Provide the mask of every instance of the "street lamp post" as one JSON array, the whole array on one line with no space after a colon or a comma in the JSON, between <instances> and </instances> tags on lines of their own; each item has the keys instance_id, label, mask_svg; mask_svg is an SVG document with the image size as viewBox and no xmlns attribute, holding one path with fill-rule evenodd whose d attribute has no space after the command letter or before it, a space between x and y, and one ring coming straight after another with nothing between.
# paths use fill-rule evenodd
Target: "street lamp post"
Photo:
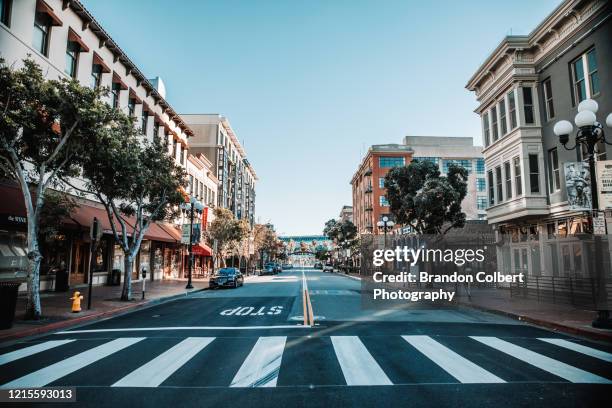
<instances>
[{"instance_id":1,"label":"street lamp post","mask_svg":"<svg viewBox=\"0 0 612 408\"><path fill-rule=\"evenodd\" d=\"M581 146L586 147L591 184L591 200L592 204L591 219L591 225L594 226L594 218L599 212L599 201L595 165L595 148L600 141L612 146L612 144L606 140L602 125L597 120L596 115L598 108L597 102L588 98L578 105L578 112L574 119L577 129L574 146L568 148L569 136L574 130L571 122L564 120L557 122L554 127L554 132L559 138L560 142L566 150L574 150ZM593 234L594 241L595 257L594 261L597 286L596 296L597 316L592 323L592 327L611 329L612 325L609 310L600 308L605 303L607 308L606 272L602 270L603 263L602 242L600 234ZM612 128L612 113L607 115L606 122L607 126Z\"/></svg>"},{"instance_id":2,"label":"street lamp post","mask_svg":"<svg viewBox=\"0 0 612 408\"><path fill-rule=\"evenodd\" d=\"M379 229L384 231L384 246L386 249L387 245L387 232L392 230L395 225L395 223L391 220L390 220L388 216L383 216L381 220L377 222L377 226Z\"/></svg>"},{"instance_id":3,"label":"street lamp post","mask_svg":"<svg viewBox=\"0 0 612 408\"><path fill-rule=\"evenodd\" d=\"M189 232L189 238L188 251L189 255L188 266L188 281L185 289L193 289L192 280L192 272L194 260L193 249L193 230L194 212L197 212L199 214L203 211L204 205L197 200L195 196L190 196L190 203L186 203L181 207L185 211L189 211L190 215Z\"/></svg>"}]
</instances>

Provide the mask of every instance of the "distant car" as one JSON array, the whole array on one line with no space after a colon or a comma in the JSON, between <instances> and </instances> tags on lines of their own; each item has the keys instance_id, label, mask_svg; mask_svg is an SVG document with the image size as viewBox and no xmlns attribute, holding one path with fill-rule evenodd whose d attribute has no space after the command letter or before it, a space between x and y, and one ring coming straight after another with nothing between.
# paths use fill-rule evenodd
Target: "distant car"
<instances>
[{"instance_id":1,"label":"distant car","mask_svg":"<svg viewBox=\"0 0 612 408\"><path fill-rule=\"evenodd\" d=\"M275 262L275 267L276 273L281 273L283 269L281 265L282 264L276 263Z\"/></svg>"},{"instance_id":2,"label":"distant car","mask_svg":"<svg viewBox=\"0 0 612 408\"><path fill-rule=\"evenodd\" d=\"M265 264L263 269L260 274L260 275L264 275L268 274L272 275L278 273L278 271L275 263L270 262Z\"/></svg>"},{"instance_id":3,"label":"distant car","mask_svg":"<svg viewBox=\"0 0 612 408\"><path fill-rule=\"evenodd\" d=\"M282 266L283 271L285 269L292 269L293 267L293 265L288 263L284 264Z\"/></svg>"},{"instance_id":4,"label":"distant car","mask_svg":"<svg viewBox=\"0 0 612 408\"><path fill-rule=\"evenodd\" d=\"M323 269L323 264L320 262L316 262L314 265L314 269Z\"/></svg>"},{"instance_id":5,"label":"distant car","mask_svg":"<svg viewBox=\"0 0 612 408\"><path fill-rule=\"evenodd\" d=\"M334 270L333 265L330 263L326 263L324 267L323 265L323 272L333 272Z\"/></svg>"},{"instance_id":6,"label":"distant car","mask_svg":"<svg viewBox=\"0 0 612 408\"><path fill-rule=\"evenodd\" d=\"M213 276L209 280L209 288L230 287L236 288L239 286L243 286L244 282L244 278L242 274L238 268L222 268L217 270Z\"/></svg>"}]
</instances>

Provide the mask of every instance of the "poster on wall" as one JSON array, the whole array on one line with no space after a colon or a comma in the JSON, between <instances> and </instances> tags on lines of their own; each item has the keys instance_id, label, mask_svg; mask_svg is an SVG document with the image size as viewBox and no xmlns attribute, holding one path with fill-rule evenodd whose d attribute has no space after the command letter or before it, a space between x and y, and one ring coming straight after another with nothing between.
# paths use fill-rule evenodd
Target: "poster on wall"
<instances>
[{"instance_id":1,"label":"poster on wall","mask_svg":"<svg viewBox=\"0 0 612 408\"><path fill-rule=\"evenodd\" d=\"M596 161L597 186L599 202L598 203L601 210L612 209L612 160Z\"/></svg>"},{"instance_id":2,"label":"poster on wall","mask_svg":"<svg viewBox=\"0 0 612 408\"><path fill-rule=\"evenodd\" d=\"M586 211L592 209L591 192L591 186L589 169L587 164L582 162L566 162L564 166L565 182L568 199L569 209L579 211Z\"/></svg>"}]
</instances>

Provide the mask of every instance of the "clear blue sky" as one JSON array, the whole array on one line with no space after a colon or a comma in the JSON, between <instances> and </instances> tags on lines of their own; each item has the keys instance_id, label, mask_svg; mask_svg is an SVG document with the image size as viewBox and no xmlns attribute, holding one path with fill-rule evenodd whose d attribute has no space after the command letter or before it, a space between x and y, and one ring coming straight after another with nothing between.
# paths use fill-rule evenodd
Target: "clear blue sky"
<instances>
[{"instance_id":1,"label":"clear blue sky","mask_svg":"<svg viewBox=\"0 0 612 408\"><path fill-rule=\"evenodd\" d=\"M257 188L256 217L262 222L272 221L280 234L319 234L326 219L337 217L342 206L351 204L350 180L367 146L384 143L400 143L404 135L472 136L479 145L481 140L479 120L473 111L476 105L475 97L463 88L468 79L505 35L528 33L559 4L559 0L466 1L374 0L267 1L261 0L174 1L156 0L83 0L86 6L147 77L161 76L166 84L168 102L180 113L220 113L228 117L260 179Z\"/></svg>"}]
</instances>

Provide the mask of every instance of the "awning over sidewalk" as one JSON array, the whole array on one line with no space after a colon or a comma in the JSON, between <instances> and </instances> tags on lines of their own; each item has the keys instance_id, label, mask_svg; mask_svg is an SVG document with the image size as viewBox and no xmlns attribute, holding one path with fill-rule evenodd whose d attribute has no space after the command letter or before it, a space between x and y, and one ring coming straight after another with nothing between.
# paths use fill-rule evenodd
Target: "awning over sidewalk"
<instances>
[{"instance_id":1,"label":"awning over sidewalk","mask_svg":"<svg viewBox=\"0 0 612 408\"><path fill-rule=\"evenodd\" d=\"M204 244L200 243L192 246L192 250L194 255L205 256L212 256L212 252L211 248Z\"/></svg>"}]
</instances>

